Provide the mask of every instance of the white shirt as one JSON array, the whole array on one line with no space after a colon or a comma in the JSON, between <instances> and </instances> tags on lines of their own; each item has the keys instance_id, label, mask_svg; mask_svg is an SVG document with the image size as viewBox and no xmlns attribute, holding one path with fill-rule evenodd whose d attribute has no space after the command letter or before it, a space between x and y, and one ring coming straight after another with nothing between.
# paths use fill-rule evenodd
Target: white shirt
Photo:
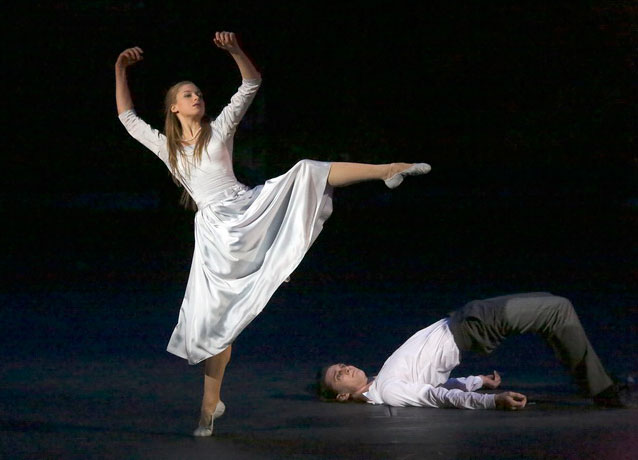
<instances>
[{"instance_id":1,"label":"white shirt","mask_svg":"<svg viewBox=\"0 0 638 460\"><path fill-rule=\"evenodd\" d=\"M474 391L482 387L482 379L476 376L454 379L449 378L450 373L459 363L459 351L448 325L448 319L443 319L419 331L411 337L387 359L375 380L364 395L371 404L386 404L392 406L451 407L471 409L488 409L495 408L494 394L478 394Z\"/></svg>"}]
</instances>

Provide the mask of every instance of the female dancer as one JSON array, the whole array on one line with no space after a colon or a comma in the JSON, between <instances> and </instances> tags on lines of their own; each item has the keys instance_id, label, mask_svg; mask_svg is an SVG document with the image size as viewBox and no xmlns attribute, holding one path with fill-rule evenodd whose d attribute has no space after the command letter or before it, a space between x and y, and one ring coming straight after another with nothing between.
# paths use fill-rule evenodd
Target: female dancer
<instances>
[{"instance_id":1,"label":"female dancer","mask_svg":"<svg viewBox=\"0 0 638 460\"><path fill-rule=\"evenodd\" d=\"M125 49L115 63L117 109L120 120L131 135L158 156L168 167L177 183L184 188L184 196L195 201L198 211L195 216L195 249L187 286L178 321L166 350L195 364L204 361L204 389L199 426L193 434L197 436L212 435L214 419L223 413L225 406L220 400L220 390L225 369L231 354L231 344L237 336L264 307L274 292L299 264L332 212L331 189L374 179L384 180L389 189L397 187L406 175L416 175L428 173L431 167L424 163L415 164L397 163L378 165L301 161L285 174L251 190L236 180L232 165L233 136L237 126L255 95L262 77L239 46L233 32L217 32L213 40L216 46L229 52L236 63L242 76L242 85L214 121L206 115L203 96L195 83L183 81L168 89L165 100L165 129L163 134L149 126L136 115L127 82L127 68L143 59L143 51L138 47Z\"/></svg>"}]
</instances>

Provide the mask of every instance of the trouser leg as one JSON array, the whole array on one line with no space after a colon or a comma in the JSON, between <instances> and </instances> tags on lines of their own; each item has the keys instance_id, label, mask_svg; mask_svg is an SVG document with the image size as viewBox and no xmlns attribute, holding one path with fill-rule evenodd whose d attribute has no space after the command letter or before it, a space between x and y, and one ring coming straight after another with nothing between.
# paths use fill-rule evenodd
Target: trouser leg
<instances>
[{"instance_id":1,"label":"trouser leg","mask_svg":"<svg viewBox=\"0 0 638 460\"><path fill-rule=\"evenodd\" d=\"M592 346L586 336L579 319L571 303L568 299L545 293L533 293L501 297L471 302L459 311L452 314L450 326L460 349L466 351L471 350L486 353L493 351L507 336L526 333L539 333L553 349L557 357L568 369L581 389L591 395L595 395L612 384Z\"/></svg>"}]
</instances>

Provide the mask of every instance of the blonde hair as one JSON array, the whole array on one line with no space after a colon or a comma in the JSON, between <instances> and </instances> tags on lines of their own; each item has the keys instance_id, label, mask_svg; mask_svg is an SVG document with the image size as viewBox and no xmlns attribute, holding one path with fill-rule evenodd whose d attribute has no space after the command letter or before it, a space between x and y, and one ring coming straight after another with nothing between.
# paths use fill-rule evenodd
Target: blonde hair
<instances>
[{"instance_id":1,"label":"blonde hair","mask_svg":"<svg viewBox=\"0 0 638 460\"><path fill-rule=\"evenodd\" d=\"M187 84L194 84L189 81L181 81L172 86L167 92L165 98L165 125L164 130L167 141L167 146L169 157L169 166L175 182L178 186L182 187L180 180L189 176L191 165L197 165L201 162L202 154L212 135L212 129L210 125L210 118L205 114L200 121L202 127L194 149L192 157L185 154L184 145L182 142L183 132L181 123L176 114L171 110L171 106L176 103L179 88ZM185 188L181 195L180 203L186 208L197 210L196 204ZM181 157L182 161L182 170L180 171L178 165Z\"/></svg>"}]
</instances>

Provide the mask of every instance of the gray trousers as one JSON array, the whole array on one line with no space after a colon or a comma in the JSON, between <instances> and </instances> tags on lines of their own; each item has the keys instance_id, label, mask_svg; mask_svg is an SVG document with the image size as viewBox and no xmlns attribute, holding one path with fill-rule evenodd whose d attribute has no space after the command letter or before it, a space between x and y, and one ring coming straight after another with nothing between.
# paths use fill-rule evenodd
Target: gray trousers
<instances>
[{"instance_id":1,"label":"gray trousers","mask_svg":"<svg viewBox=\"0 0 638 460\"><path fill-rule=\"evenodd\" d=\"M451 313L449 325L457 345L461 351L474 351L488 355L508 336L526 333L539 333L553 349L558 359L565 365L576 382L582 390L590 395L595 395L610 386L612 382L587 338L579 319L569 299L555 296L549 293L540 292L511 295L469 302L461 309Z\"/></svg>"}]
</instances>

